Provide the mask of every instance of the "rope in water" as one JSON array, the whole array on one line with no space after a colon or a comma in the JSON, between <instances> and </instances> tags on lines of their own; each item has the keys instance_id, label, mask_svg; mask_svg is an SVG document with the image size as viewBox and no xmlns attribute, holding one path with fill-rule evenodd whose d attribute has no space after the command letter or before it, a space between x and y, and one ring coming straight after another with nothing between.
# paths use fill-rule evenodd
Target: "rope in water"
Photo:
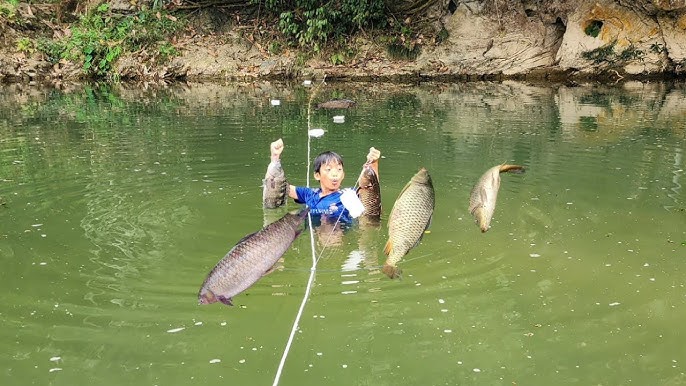
<instances>
[{"instance_id":1,"label":"rope in water","mask_svg":"<svg viewBox=\"0 0 686 386\"><path fill-rule=\"evenodd\" d=\"M300 320L311 291L312 285L314 281L318 259L317 259L314 236L312 221L312 216L308 212L308 223L310 231L310 240L312 256L312 265L310 269L310 275L307 284L304 296L295 319L285 348L274 379L273 386L279 385L278 384L295 335L298 329ZM320 84L313 91L308 102L307 141L307 186L309 186L311 142L311 138L309 134L311 110L312 101L316 93L325 80L325 75Z\"/></svg>"}]
</instances>

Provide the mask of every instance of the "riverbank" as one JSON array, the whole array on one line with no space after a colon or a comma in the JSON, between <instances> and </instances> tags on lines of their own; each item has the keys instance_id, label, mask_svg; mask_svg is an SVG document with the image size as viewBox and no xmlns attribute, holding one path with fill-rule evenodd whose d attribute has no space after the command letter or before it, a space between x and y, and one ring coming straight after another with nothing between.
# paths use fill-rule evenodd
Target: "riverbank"
<instances>
[{"instance_id":1,"label":"riverbank","mask_svg":"<svg viewBox=\"0 0 686 386\"><path fill-rule=\"evenodd\" d=\"M682 78L686 72L686 1L656 2L638 1L628 6L612 0L584 1L571 7L559 1L548 0L530 4L522 2L494 12L487 1L451 1L447 5L436 3L430 12L436 16L435 35L414 35L413 46L418 51L410 58L399 58L390 51L388 42L373 32L350 37L345 54L327 47L316 53L282 45L274 50L276 31L263 33L253 24L225 18L218 24L211 8L187 14L187 26L171 35L164 49L124 52L107 65L106 80L169 81L178 80L205 81L308 78L319 79L325 76L331 80L419 82L417 81L516 80L571 81L590 80L613 82L635 79L642 80ZM18 3L13 9L13 18L4 18L0 23L0 82L55 82L84 80L87 76L83 63L76 60L49 58L38 42L57 41L73 33L72 23L58 21L75 19L60 17L57 5ZM172 13L156 17L171 24L177 19ZM115 47L119 42L111 41L106 47Z\"/></svg>"}]
</instances>

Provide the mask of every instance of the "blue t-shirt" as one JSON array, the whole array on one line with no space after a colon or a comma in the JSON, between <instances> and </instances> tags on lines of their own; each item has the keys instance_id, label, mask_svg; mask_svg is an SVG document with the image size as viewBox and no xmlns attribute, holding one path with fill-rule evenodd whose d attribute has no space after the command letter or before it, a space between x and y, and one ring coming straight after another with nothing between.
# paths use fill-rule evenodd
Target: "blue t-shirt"
<instances>
[{"instance_id":1,"label":"blue t-shirt","mask_svg":"<svg viewBox=\"0 0 686 386\"><path fill-rule=\"evenodd\" d=\"M350 223L352 220L348 211L344 206L341 200L342 193L340 190L320 198L321 188L315 188L303 187L297 186L296 191L297 197L296 202L306 204L310 209L310 214L318 216L325 217L329 219L336 220L340 217L340 222Z\"/></svg>"}]
</instances>

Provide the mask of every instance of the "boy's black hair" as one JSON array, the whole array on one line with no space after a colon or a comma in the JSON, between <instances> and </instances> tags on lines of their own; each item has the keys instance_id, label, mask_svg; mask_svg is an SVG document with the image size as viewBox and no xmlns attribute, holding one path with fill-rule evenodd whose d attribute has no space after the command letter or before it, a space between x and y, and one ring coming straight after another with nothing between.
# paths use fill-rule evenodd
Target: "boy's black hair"
<instances>
[{"instance_id":1,"label":"boy's black hair","mask_svg":"<svg viewBox=\"0 0 686 386\"><path fill-rule=\"evenodd\" d=\"M342 157L338 154L332 151L326 151L321 153L315 158L314 163L314 172L319 174L321 166L329 163L330 162L334 161L343 166L343 161Z\"/></svg>"}]
</instances>

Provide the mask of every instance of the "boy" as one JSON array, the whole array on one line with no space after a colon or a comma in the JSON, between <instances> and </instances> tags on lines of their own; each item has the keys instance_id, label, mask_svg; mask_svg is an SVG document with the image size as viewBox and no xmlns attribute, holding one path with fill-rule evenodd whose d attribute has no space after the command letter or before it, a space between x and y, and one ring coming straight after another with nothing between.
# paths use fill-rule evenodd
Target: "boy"
<instances>
[{"instance_id":1,"label":"boy","mask_svg":"<svg viewBox=\"0 0 686 386\"><path fill-rule=\"evenodd\" d=\"M335 220L340 217L340 221L345 222L351 221L348 211L341 202L341 185L344 177L343 160L336 152L326 151L316 157L314 163L314 177L320 184L320 188L312 188L300 186L288 185L287 194L297 202L306 204L310 209L310 213ZM378 161L380 157L380 151L371 146L366 160L378 177ZM271 161L278 161L284 148L284 144L282 138L270 143Z\"/></svg>"}]
</instances>

